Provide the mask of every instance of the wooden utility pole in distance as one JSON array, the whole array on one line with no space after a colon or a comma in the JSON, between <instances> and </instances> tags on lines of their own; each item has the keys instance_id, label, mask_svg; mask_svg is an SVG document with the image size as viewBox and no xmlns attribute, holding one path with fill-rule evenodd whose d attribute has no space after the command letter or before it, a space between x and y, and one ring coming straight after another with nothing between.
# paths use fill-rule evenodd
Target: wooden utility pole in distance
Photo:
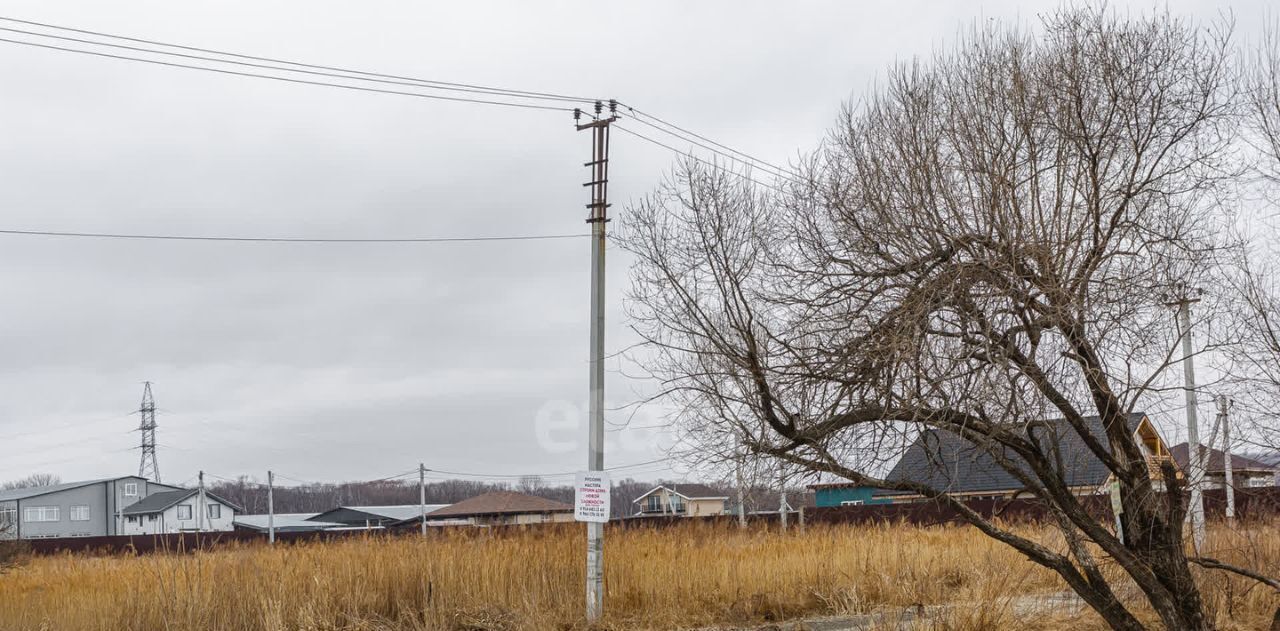
<instances>
[{"instance_id":1,"label":"wooden utility pole in distance","mask_svg":"<svg viewBox=\"0 0 1280 631\"><path fill-rule=\"evenodd\" d=\"M608 178L610 125L617 120L615 100L609 100L609 117L603 117L603 104L599 100L595 104L595 115L589 123L579 123L583 112L578 108L573 112L577 131L591 130L593 134L592 159L583 165L591 169L591 180L583 185L591 188L591 203L587 205L589 212L587 221L591 226L590 347L588 471L602 471L604 467L604 313L606 225L608 221ZM597 621L603 613L603 551L604 523L587 522L586 620L590 623Z\"/></svg>"},{"instance_id":2,"label":"wooden utility pole in distance","mask_svg":"<svg viewBox=\"0 0 1280 631\"><path fill-rule=\"evenodd\" d=\"M426 471L424 463L420 463L419 467L420 487L420 524L421 534L424 538L427 533L427 527L425 519L426 514L425 491L425 473Z\"/></svg>"}]
</instances>

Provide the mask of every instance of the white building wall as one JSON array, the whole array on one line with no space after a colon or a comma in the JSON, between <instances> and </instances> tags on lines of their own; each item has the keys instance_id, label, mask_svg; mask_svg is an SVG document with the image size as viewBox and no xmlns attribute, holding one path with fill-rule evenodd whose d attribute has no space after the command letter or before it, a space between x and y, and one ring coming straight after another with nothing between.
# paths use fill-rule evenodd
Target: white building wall
<instances>
[{"instance_id":1,"label":"white building wall","mask_svg":"<svg viewBox=\"0 0 1280 631\"><path fill-rule=\"evenodd\" d=\"M124 519L122 535L144 535L174 533L186 531L223 532L234 530L234 509L211 498L207 498L207 505L216 505L220 507L220 516L216 519L205 517L202 528L197 512L200 503L196 496L192 496L158 514L136 515L134 520ZM179 519L179 506L191 506L190 519Z\"/></svg>"}]
</instances>

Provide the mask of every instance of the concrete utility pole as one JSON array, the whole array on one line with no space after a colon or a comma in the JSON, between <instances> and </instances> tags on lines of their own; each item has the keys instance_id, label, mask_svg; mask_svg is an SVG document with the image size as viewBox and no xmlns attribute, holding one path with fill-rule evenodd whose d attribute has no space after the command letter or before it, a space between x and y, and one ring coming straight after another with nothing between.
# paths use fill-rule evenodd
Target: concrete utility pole
<instances>
[{"instance_id":1,"label":"concrete utility pole","mask_svg":"<svg viewBox=\"0 0 1280 631\"><path fill-rule=\"evenodd\" d=\"M786 531L788 527L788 514L789 506L787 500L787 494L785 486L785 482L783 482L780 492L780 501L779 510L781 530Z\"/></svg>"},{"instance_id":2,"label":"concrete utility pole","mask_svg":"<svg viewBox=\"0 0 1280 631\"><path fill-rule=\"evenodd\" d=\"M1224 485L1226 500L1226 507L1225 512L1227 519L1233 521L1235 517L1235 501L1233 473L1229 411L1234 402L1223 394L1217 397L1219 419L1223 430L1223 447Z\"/></svg>"},{"instance_id":3,"label":"concrete utility pole","mask_svg":"<svg viewBox=\"0 0 1280 631\"><path fill-rule=\"evenodd\" d=\"M205 494L204 471L199 471L199 480L197 504L197 508L199 511L199 515L197 519L198 527L198 531L203 532L205 529L204 525L205 509Z\"/></svg>"},{"instance_id":4,"label":"concrete utility pole","mask_svg":"<svg viewBox=\"0 0 1280 631\"><path fill-rule=\"evenodd\" d=\"M424 463L420 463L419 467L420 487L420 525L422 537L425 537L427 533L427 527L425 519L426 513L425 490L425 473L426 471Z\"/></svg>"},{"instance_id":5,"label":"concrete utility pole","mask_svg":"<svg viewBox=\"0 0 1280 631\"><path fill-rule=\"evenodd\" d=\"M602 471L604 467L604 337L605 307L604 303L606 227L608 221L608 178L610 125L617 120L615 100L609 100L609 117L603 117L603 102L596 101L593 120L584 124L578 123L583 113L579 108L573 112L577 131L591 130L593 134L592 160L584 165L590 168L592 177L585 185L591 188L591 203L587 205L589 212L587 221L591 226L590 353L588 471ZM587 522L586 618L589 623L599 620L603 607L603 551L604 523Z\"/></svg>"},{"instance_id":6,"label":"concrete utility pole","mask_svg":"<svg viewBox=\"0 0 1280 631\"><path fill-rule=\"evenodd\" d=\"M737 468L737 484L738 516L739 528L746 528L745 503L745 494L743 486L743 479L741 471L741 463Z\"/></svg>"},{"instance_id":7,"label":"concrete utility pole","mask_svg":"<svg viewBox=\"0 0 1280 631\"><path fill-rule=\"evenodd\" d=\"M151 382L144 382L144 391L139 411L141 419L139 429L141 436L141 455L138 476L147 479L157 482L161 481L156 458L156 433L155 404L151 388Z\"/></svg>"},{"instance_id":8,"label":"concrete utility pole","mask_svg":"<svg viewBox=\"0 0 1280 631\"><path fill-rule=\"evenodd\" d=\"M746 528L744 478L742 468L743 468L742 437L736 434L735 439L736 444L735 453L735 469L737 490L738 508L738 520L740 528Z\"/></svg>"},{"instance_id":9,"label":"concrete utility pole","mask_svg":"<svg viewBox=\"0 0 1280 631\"><path fill-rule=\"evenodd\" d=\"M1184 288L1180 288L1181 293L1171 305L1179 307L1178 315L1183 353L1184 383L1188 432L1188 458L1190 497L1189 516L1192 527L1194 547L1198 553L1202 548L1205 536L1205 522L1202 486L1204 470L1198 426L1197 413L1198 400L1196 391L1190 309L1190 305L1200 299L1190 297L1190 292Z\"/></svg>"},{"instance_id":10,"label":"concrete utility pole","mask_svg":"<svg viewBox=\"0 0 1280 631\"><path fill-rule=\"evenodd\" d=\"M267 475L268 485L267 501L268 509L268 524L269 544L275 544L274 508L273 494L274 480L274 475L272 471L268 471Z\"/></svg>"}]
</instances>

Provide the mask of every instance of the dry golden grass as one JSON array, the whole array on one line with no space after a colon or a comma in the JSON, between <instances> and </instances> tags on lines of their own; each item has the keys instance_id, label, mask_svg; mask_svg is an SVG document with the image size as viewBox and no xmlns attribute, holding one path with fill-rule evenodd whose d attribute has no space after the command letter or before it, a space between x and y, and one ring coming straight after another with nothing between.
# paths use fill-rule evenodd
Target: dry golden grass
<instances>
[{"instance_id":1,"label":"dry golden grass","mask_svg":"<svg viewBox=\"0 0 1280 631\"><path fill-rule=\"evenodd\" d=\"M570 525L500 533L456 531L430 537L372 538L291 546L252 545L194 554L93 557L70 555L40 558L0 576L0 629L65 631L188 630L233 631L333 630L370 631L581 628L585 546L582 528ZM690 525L660 530L611 530L606 542L606 628L660 629L755 624L783 618L876 611L894 613L942 603L955 605L917 625L921 629L983 629L1054 625L1079 630L1101 627L1091 613L1028 612L1017 596L1061 591L1064 585L1054 576L970 528L890 526L809 527L805 532L741 531L732 526ZM1275 594L1219 574L1205 574L1206 594L1224 628L1259 628L1280 603ZM1280 528L1270 527L1214 536L1219 556L1258 567L1280 568ZM1027 529L1027 533L1053 545L1055 539L1048 530Z\"/></svg>"}]
</instances>

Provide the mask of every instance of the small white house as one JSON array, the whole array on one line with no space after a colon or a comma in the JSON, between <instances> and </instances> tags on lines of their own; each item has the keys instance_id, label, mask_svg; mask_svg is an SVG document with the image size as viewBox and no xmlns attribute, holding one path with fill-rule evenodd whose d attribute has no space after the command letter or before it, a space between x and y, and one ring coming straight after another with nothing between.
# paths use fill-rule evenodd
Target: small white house
<instances>
[{"instance_id":1,"label":"small white house","mask_svg":"<svg viewBox=\"0 0 1280 631\"><path fill-rule=\"evenodd\" d=\"M235 513L240 509L233 504L210 493L189 489L153 494L123 510L122 534L137 535L189 532L221 532L234 530Z\"/></svg>"}]
</instances>

